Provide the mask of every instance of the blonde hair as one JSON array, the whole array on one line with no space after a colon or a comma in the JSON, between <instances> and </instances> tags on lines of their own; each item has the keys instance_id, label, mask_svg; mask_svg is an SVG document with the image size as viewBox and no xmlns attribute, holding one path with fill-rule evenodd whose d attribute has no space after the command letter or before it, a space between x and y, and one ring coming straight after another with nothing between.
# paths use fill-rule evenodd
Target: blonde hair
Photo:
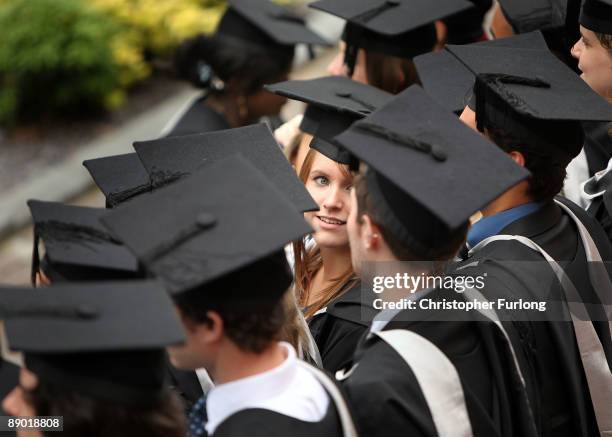
<instances>
[{"instance_id":1,"label":"blonde hair","mask_svg":"<svg viewBox=\"0 0 612 437\"><path fill-rule=\"evenodd\" d=\"M319 247L306 248L305 240L300 240L293 243L293 248L295 259L295 292L298 303L301 307L306 307L309 301L310 285L315 275L322 266L322 259ZM329 286L322 290L320 294L322 297L312 304L307 307L305 313L306 318L312 317L316 312L325 307L349 288L357 279L351 266L343 274L333 280ZM300 180L305 184L311 171L314 160L319 152L311 149L306 156L299 175ZM348 166L340 164L338 164L342 171L349 174Z\"/></svg>"},{"instance_id":2,"label":"blonde hair","mask_svg":"<svg viewBox=\"0 0 612 437\"><path fill-rule=\"evenodd\" d=\"M285 294L282 302L286 316L286 322L283 327L281 333L281 338L291 344L296 350L299 358L315 364L322 368L322 363L319 351L308 326L302 313L298 306L295 294L290 291Z\"/></svg>"}]
</instances>

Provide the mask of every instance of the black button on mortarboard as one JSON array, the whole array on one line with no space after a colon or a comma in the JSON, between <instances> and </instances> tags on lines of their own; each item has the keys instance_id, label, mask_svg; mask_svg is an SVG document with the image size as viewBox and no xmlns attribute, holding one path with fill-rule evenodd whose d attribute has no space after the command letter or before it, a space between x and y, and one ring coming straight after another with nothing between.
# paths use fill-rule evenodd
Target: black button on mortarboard
<instances>
[{"instance_id":1,"label":"black button on mortarboard","mask_svg":"<svg viewBox=\"0 0 612 437\"><path fill-rule=\"evenodd\" d=\"M349 98L351 97L351 93L346 91L337 91L336 94L338 97L345 98Z\"/></svg>"},{"instance_id":2,"label":"black button on mortarboard","mask_svg":"<svg viewBox=\"0 0 612 437\"><path fill-rule=\"evenodd\" d=\"M99 312L96 307L89 305L80 305L76 307L75 312L78 317L82 319L93 319L98 317L99 316Z\"/></svg>"},{"instance_id":3,"label":"black button on mortarboard","mask_svg":"<svg viewBox=\"0 0 612 437\"><path fill-rule=\"evenodd\" d=\"M200 228L205 229L214 226L216 223L216 219L212 214L205 212L203 212L198 215L196 219L196 223Z\"/></svg>"},{"instance_id":4,"label":"black button on mortarboard","mask_svg":"<svg viewBox=\"0 0 612 437\"><path fill-rule=\"evenodd\" d=\"M434 158L437 161L442 162L446 161L447 157L446 153L440 146L436 145L432 145L431 148L431 154Z\"/></svg>"}]
</instances>

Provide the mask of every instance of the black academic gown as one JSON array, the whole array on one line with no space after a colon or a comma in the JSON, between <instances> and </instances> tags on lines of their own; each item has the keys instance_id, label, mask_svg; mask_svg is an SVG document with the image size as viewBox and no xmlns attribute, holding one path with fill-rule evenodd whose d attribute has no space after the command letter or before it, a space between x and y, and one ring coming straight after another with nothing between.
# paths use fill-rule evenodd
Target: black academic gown
<instances>
[{"instance_id":1,"label":"black academic gown","mask_svg":"<svg viewBox=\"0 0 612 437\"><path fill-rule=\"evenodd\" d=\"M167 369L169 383L171 388L178 393L183 403L185 414L188 415L192 408L194 403L204 394L199 380L195 371L185 371L177 369L168 362L166 369Z\"/></svg>"},{"instance_id":2,"label":"black academic gown","mask_svg":"<svg viewBox=\"0 0 612 437\"><path fill-rule=\"evenodd\" d=\"M612 158L612 139L608 133L610 122L582 122L585 134L585 140L584 149L588 164L589 176L593 176L597 172L606 168L610 159Z\"/></svg>"},{"instance_id":3,"label":"black academic gown","mask_svg":"<svg viewBox=\"0 0 612 437\"><path fill-rule=\"evenodd\" d=\"M464 394L466 407L474 436L480 437L511 436L535 436L535 431L530 414L526 395L519 383L513 377L509 365L511 361L509 351L503 347L501 334L493 324L482 321L478 316L462 311L454 312L456 320L440 322L436 310L403 310L390 320L383 330L402 329L409 330L429 340L451 361L458 373ZM343 383L356 423L360 437L438 437L432 414L424 395L412 369L392 347L376 336L370 335L360 346L355 356L354 368ZM420 298L443 299L460 299L456 293L435 290L422 293Z\"/></svg>"},{"instance_id":4,"label":"black academic gown","mask_svg":"<svg viewBox=\"0 0 612 437\"><path fill-rule=\"evenodd\" d=\"M167 135L168 137L194 134L232 128L226 118L221 114L217 112L205 104L206 97L202 96L194 101Z\"/></svg>"},{"instance_id":5,"label":"black academic gown","mask_svg":"<svg viewBox=\"0 0 612 437\"><path fill-rule=\"evenodd\" d=\"M210 437L241 437L245 436L254 437L342 437L342 431L339 418L331 399L328 410L324 418L319 422L307 422L270 410L257 408L242 410L234 414L222 422Z\"/></svg>"},{"instance_id":6,"label":"black academic gown","mask_svg":"<svg viewBox=\"0 0 612 437\"><path fill-rule=\"evenodd\" d=\"M527 388L537 425L542 436L597 436L597 428L589 393L571 322L531 321L512 320L504 323L517 353L521 368L526 380ZM458 264L462 275L480 275L486 273L486 287L481 292L491 300L501 297L530 300L564 301L563 292L551 269L543 262L544 258L538 253L515 241L494 241ZM499 234L520 235L532 239L558 261L575 285L583 303L600 303L589 281L584 249L573 222L559 206L550 202L531 214L512 223L502 230ZM580 208L566 199L559 198L564 204L568 205L590 232L604 260L609 260L612 255L612 249L601 228ZM610 363L612 353L608 322L593 322ZM507 318L512 319L512 313L506 313ZM534 261L527 264L521 261Z\"/></svg>"},{"instance_id":7,"label":"black academic gown","mask_svg":"<svg viewBox=\"0 0 612 437\"><path fill-rule=\"evenodd\" d=\"M371 302L363 302L361 298L361 283L358 281L351 285L350 289L337 298L328 305L325 311L314 316L307 322L321 355L324 369L332 374L350 365L357 346L361 338L368 329L372 320L377 312L373 307Z\"/></svg>"},{"instance_id":8,"label":"black academic gown","mask_svg":"<svg viewBox=\"0 0 612 437\"><path fill-rule=\"evenodd\" d=\"M599 123L591 122L589 123L584 123L585 129L585 153L586 153L590 176L593 176L595 172L605 169L609 161L612 157L612 139L608 132L610 123ZM612 241L612 172L608 172L599 182L590 181L584 189L590 193L596 193L601 191L605 191L603 195L592 200L588 208L588 212L600 223L607 235L609 240Z\"/></svg>"}]
</instances>

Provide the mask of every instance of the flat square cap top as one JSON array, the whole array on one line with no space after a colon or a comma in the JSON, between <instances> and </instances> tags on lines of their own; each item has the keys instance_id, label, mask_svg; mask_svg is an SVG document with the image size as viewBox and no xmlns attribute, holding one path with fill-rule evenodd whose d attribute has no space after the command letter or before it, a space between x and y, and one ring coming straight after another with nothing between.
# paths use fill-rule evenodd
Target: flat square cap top
<instances>
[{"instance_id":1,"label":"flat square cap top","mask_svg":"<svg viewBox=\"0 0 612 437\"><path fill-rule=\"evenodd\" d=\"M169 297L161 285L154 281L131 281L127 282L79 283L56 285L43 289L29 289L4 286L0 288L0 318L6 318L5 325L11 349L28 353L55 354L161 349L168 345L181 343L184 339L183 329Z\"/></svg>"},{"instance_id":2,"label":"flat square cap top","mask_svg":"<svg viewBox=\"0 0 612 437\"><path fill-rule=\"evenodd\" d=\"M204 165L235 154L240 153L268 178L300 211L318 210L318 206L307 191L284 155L266 124L259 124L245 127L185 136L163 138L156 140L134 143L134 147L151 179L152 185L155 188L165 185L190 174Z\"/></svg>"},{"instance_id":3,"label":"flat square cap top","mask_svg":"<svg viewBox=\"0 0 612 437\"><path fill-rule=\"evenodd\" d=\"M245 158L239 155L234 155L207 166L189 177L110 212L102 221L134 252L147 268L163 281L170 292L177 293L188 291L253 263L283 248L285 244L300 238L311 231L303 217L275 186Z\"/></svg>"},{"instance_id":4,"label":"flat square cap top","mask_svg":"<svg viewBox=\"0 0 612 437\"><path fill-rule=\"evenodd\" d=\"M100 219L108 210L68 205L60 203L35 200L29 200L28 204L33 218L35 238L43 241L45 245L46 255L50 262L69 266L94 268L132 272L139 271L138 262L131 252L103 226Z\"/></svg>"},{"instance_id":5,"label":"flat square cap top","mask_svg":"<svg viewBox=\"0 0 612 437\"><path fill-rule=\"evenodd\" d=\"M332 76L308 80L297 80L287 81L266 86L267 90L292 99L309 103L299 129L315 137L309 146L338 163L349 165L352 163L350 155L333 144L333 138L343 132L356 120L361 119L392 99L393 95L371 86L354 81L346 77Z\"/></svg>"},{"instance_id":6,"label":"flat square cap top","mask_svg":"<svg viewBox=\"0 0 612 437\"><path fill-rule=\"evenodd\" d=\"M472 95L472 90L474 83L474 74L454 56L446 50L416 56L414 61L422 86L431 97L438 103L451 111L459 113L464 109ZM535 31L510 37L482 42L474 44L480 46L496 46L548 50L545 40L541 32Z\"/></svg>"},{"instance_id":7,"label":"flat square cap top","mask_svg":"<svg viewBox=\"0 0 612 437\"><path fill-rule=\"evenodd\" d=\"M384 35L390 36L404 33L474 6L471 2L462 0L334 0L322 0L310 4L311 7L324 11L375 32Z\"/></svg>"},{"instance_id":8,"label":"flat square cap top","mask_svg":"<svg viewBox=\"0 0 612 437\"><path fill-rule=\"evenodd\" d=\"M335 140L375 171L380 174L435 217L449 229L456 229L467 221L470 216L511 187L528 176L528 172L514 162L496 146L461 122L453 113L442 108L436 103L418 86L412 86L370 116L356 123ZM394 205L395 210L401 209L402 205ZM406 217L413 213L406 210Z\"/></svg>"},{"instance_id":9,"label":"flat square cap top","mask_svg":"<svg viewBox=\"0 0 612 437\"><path fill-rule=\"evenodd\" d=\"M502 98L509 102L517 113L541 120L576 121L612 121L612 106L594 91L574 72L548 51L506 47L492 47L472 45L464 46L456 46L450 45L445 48L456 57L475 75L498 75L522 78L541 85L518 84L513 80L499 79L498 87L504 95Z\"/></svg>"},{"instance_id":10,"label":"flat square cap top","mask_svg":"<svg viewBox=\"0 0 612 437\"><path fill-rule=\"evenodd\" d=\"M392 99L393 95L377 88L340 76L330 76L307 80L292 80L265 86L268 91L299 101L333 111L350 114L356 118L361 118L369 114Z\"/></svg>"},{"instance_id":11,"label":"flat square cap top","mask_svg":"<svg viewBox=\"0 0 612 437\"><path fill-rule=\"evenodd\" d=\"M113 207L120 203L149 190L150 186L148 174L142 165L138 157L135 153L117 155L87 160L82 163L89 172L95 182L106 198L108 207Z\"/></svg>"},{"instance_id":12,"label":"flat square cap top","mask_svg":"<svg viewBox=\"0 0 612 437\"><path fill-rule=\"evenodd\" d=\"M294 15L286 8L278 5L268 0L229 0L228 14L236 13L257 29L279 44L286 45L293 45L301 43L317 45L329 45L329 43L319 35L307 27L303 19ZM217 32L245 38L249 35L239 21L225 17L221 21ZM254 35L254 40L258 37Z\"/></svg>"}]
</instances>

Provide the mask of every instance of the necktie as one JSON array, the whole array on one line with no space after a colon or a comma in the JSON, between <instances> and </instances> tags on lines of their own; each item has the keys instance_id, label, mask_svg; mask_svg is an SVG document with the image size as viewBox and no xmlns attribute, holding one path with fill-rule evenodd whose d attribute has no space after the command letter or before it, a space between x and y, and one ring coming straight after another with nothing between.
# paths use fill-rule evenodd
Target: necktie
<instances>
[{"instance_id":1,"label":"necktie","mask_svg":"<svg viewBox=\"0 0 612 437\"><path fill-rule=\"evenodd\" d=\"M207 435L205 429L205 425L207 421L206 408L206 396L202 395L194 404L189 414L188 418L189 422L188 437L202 437Z\"/></svg>"}]
</instances>

